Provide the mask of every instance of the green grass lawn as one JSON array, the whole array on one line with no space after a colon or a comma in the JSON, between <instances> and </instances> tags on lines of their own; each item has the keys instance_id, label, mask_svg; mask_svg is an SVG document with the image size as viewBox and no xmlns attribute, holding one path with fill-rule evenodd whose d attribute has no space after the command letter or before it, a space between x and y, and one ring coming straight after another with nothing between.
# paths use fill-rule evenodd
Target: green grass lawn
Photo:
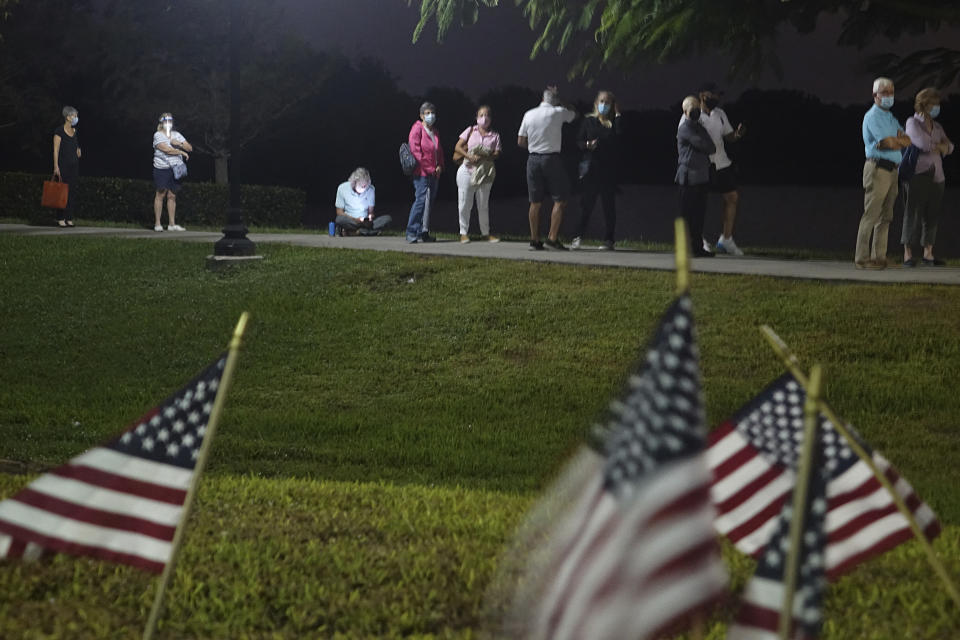
<instances>
[{"instance_id":1,"label":"green grass lawn","mask_svg":"<svg viewBox=\"0 0 960 640\"><path fill-rule=\"evenodd\" d=\"M241 310L253 315L244 348L164 622L171 637L382 637L420 635L471 637L480 628L483 590L494 572L496 555L530 502L571 453L626 376L675 287L670 273L260 245L265 262L215 273L204 270L205 245L107 239L0 237L0 458L29 462L32 469L57 464L116 433L191 377L223 349ZM960 354L960 288L943 286L860 285L694 274L692 280L709 421L720 422L782 371L755 326L770 323L807 364L824 364L828 397L836 409L894 463L949 526L937 546L956 576L960 571L960 430L960 397L950 385ZM151 604L150 576L121 567L58 557L35 566L3 565L0 574L0 618L0 637L135 637ZM830 592L826 638L956 638L960 629L915 543L859 568ZM9 495L29 478L0 475L0 496ZM750 564L729 554L738 585L748 576ZM723 638L721 618L707 636Z\"/></svg>"}]
</instances>

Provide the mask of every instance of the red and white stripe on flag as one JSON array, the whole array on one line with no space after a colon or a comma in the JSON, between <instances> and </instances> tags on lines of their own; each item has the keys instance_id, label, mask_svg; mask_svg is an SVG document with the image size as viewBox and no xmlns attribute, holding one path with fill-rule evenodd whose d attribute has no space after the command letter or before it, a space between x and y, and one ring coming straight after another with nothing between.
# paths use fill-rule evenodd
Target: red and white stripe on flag
<instances>
[{"instance_id":1,"label":"red and white stripe on flag","mask_svg":"<svg viewBox=\"0 0 960 640\"><path fill-rule=\"evenodd\" d=\"M745 586L737 619L728 626L727 640L780 640L779 628L780 618L786 588L782 581L752 577ZM800 619L803 614L803 604L802 595L797 593L794 598L793 618ZM798 625L792 637L796 640L813 640L803 633L803 628Z\"/></svg>"},{"instance_id":2,"label":"red and white stripe on flag","mask_svg":"<svg viewBox=\"0 0 960 640\"><path fill-rule=\"evenodd\" d=\"M543 579L545 587L525 637L551 639L580 638L598 639L654 638L684 622L688 615L723 598L727 579L712 526L713 510L709 502L709 476L702 453L665 465L625 501L615 497L603 486L603 459L598 453L584 450L576 464L593 466L593 477L559 523L555 521L547 565L551 570Z\"/></svg>"},{"instance_id":3,"label":"red and white stripe on flag","mask_svg":"<svg viewBox=\"0 0 960 640\"><path fill-rule=\"evenodd\" d=\"M781 508L790 495L795 481L795 473L789 466L772 462L730 421L709 433L707 459L714 477L711 493L717 512L716 529L730 540L740 551L755 556L761 552L772 534ZM890 495L863 461L858 459L830 478L827 487L828 509L826 520L828 540L826 551L827 576L832 581L863 561L892 548L913 537L909 524L899 511ZM906 503L928 538L933 538L940 533L940 524L930 507L920 500L909 483L876 451L871 456Z\"/></svg>"},{"instance_id":4,"label":"red and white stripe on flag","mask_svg":"<svg viewBox=\"0 0 960 640\"><path fill-rule=\"evenodd\" d=\"M182 507L193 471L102 448L95 448L73 459L67 464L40 477L14 496L0 503L0 531L12 539L5 556L20 557L25 544L33 545L60 552L90 556L131 565L160 573L169 558L174 534L182 512Z\"/></svg>"},{"instance_id":5,"label":"red and white stripe on flag","mask_svg":"<svg viewBox=\"0 0 960 640\"><path fill-rule=\"evenodd\" d=\"M0 557L28 558L41 550L91 556L160 573L170 558L173 540L192 479L226 361L226 353L222 356L190 382L136 422L116 438L72 459L66 464L39 477L18 493L0 503Z\"/></svg>"}]
</instances>

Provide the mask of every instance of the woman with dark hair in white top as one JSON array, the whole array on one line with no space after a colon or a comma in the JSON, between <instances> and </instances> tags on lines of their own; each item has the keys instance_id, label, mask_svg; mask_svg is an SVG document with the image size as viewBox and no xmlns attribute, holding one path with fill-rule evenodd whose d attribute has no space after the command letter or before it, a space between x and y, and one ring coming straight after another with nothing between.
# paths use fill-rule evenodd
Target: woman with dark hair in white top
<instances>
[{"instance_id":1,"label":"woman with dark hair in white top","mask_svg":"<svg viewBox=\"0 0 960 640\"><path fill-rule=\"evenodd\" d=\"M155 223L154 230L159 232L164 230L161 224L161 217L164 199L166 198L168 218L168 231L185 231L185 228L175 223L176 203L176 193L180 187L182 177L186 175L185 161L190 159L188 153L194 150L181 133L174 130L174 120L172 114L167 112L160 115L158 127L153 137L153 175L156 192L154 203Z\"/></svg>"},{"instance_id":2,"label":"woman with dark hair in white top","mask_svg":"<svg viewBox=\"0 0 960 640\"><path fill-rule=\"evenodd\" d=\"M461 244L471 241L468 234L471 211L476 200L479 226L483 238L490 242L499 242L498 238L490 234L489 213L489 198L495 176L494 162L501 155L502 147L499 134L491 128L491 111L489 106L483 105L478 108L476 124L466 128L460 136L456 143L454 160L461 156L463 161L455 176L458 189L458 206Z\"/></svg>"}]
</instances>

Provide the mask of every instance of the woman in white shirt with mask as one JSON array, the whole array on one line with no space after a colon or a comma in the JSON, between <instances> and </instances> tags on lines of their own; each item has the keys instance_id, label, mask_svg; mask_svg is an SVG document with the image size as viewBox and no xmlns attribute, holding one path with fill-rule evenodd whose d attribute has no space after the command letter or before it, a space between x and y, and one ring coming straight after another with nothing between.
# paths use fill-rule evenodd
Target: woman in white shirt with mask
<instances>
[{"instance_id":1,"label":"woman in white shirt with mask","mask_svg":"<svg viewBox=\"0 0 960 640\"><path fill-rule=\"evenodd\" d=\"M166 198L168 218L168 231L185 231L185 228L175 222L176 204L176 192L180 189L182 177L186 175L186 161L193 149L184 136L174 129L174 120L171 113L162 113L159 119L159 123L153 137L153 175L156 192L154 203L155 223L154 230L159 232L164 230L161 220L164 199Z\"/></svg>"}]
</instances>

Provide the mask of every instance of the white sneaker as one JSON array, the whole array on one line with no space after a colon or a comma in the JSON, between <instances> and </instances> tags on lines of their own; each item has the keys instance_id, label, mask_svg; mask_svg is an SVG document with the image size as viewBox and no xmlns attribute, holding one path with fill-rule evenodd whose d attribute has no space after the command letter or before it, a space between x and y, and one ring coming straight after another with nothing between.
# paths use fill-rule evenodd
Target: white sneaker
<instances>
[{"instance_id":1,"label":"white sneaker","mask_svg":"<svg viewBox=\"0 0 960 640\"><path fill-rule=\"evenodd\" d=\"M164 231L164 229L162 225L155 225L154 230L156 232L160 232Z\"/></svg>"},{"instance_id":2,"label":"white sneaker","mask_svg":"<svg viewBox=\"0 0 960 640\"><path fill-rule=\"evenodd\" d=\"M703 246L703 250L707 252L714 253L714 249L710 244L705 238L702 238Z\"/></svg>"},{"instance_id":3,"label":"white sneaker","mask_svg":"<svg viewBox=\"0 0 960 640\"><path fill-rule=\"evenodd\" d=\"M576 237L571 241L570 245L570 249L579 249L581 245L581 239L580 237Z\"/></svg>"},{"instance_id":4,"label":"white sneaker","mask_svg":"<svg viewBox=\"0 0 960 640\"><path fill-rule=\"evenodd\" d=\"M739 248L732 237L727 238L727 237L722 236L718 239L717 248L717 252L735 256L742 256L745 254Z\"/></svg>"},{"instance_id":5,"label":"white sneaker","mask_svg":"<svg viewBox=\"0 0 960 640\"><path fill-rule=\"evenodd\" d=\"M167 229L169 231L186 231L186 229L179 225L175 224L173 225L169 225Z\"/></svg>"}]
</instances>

